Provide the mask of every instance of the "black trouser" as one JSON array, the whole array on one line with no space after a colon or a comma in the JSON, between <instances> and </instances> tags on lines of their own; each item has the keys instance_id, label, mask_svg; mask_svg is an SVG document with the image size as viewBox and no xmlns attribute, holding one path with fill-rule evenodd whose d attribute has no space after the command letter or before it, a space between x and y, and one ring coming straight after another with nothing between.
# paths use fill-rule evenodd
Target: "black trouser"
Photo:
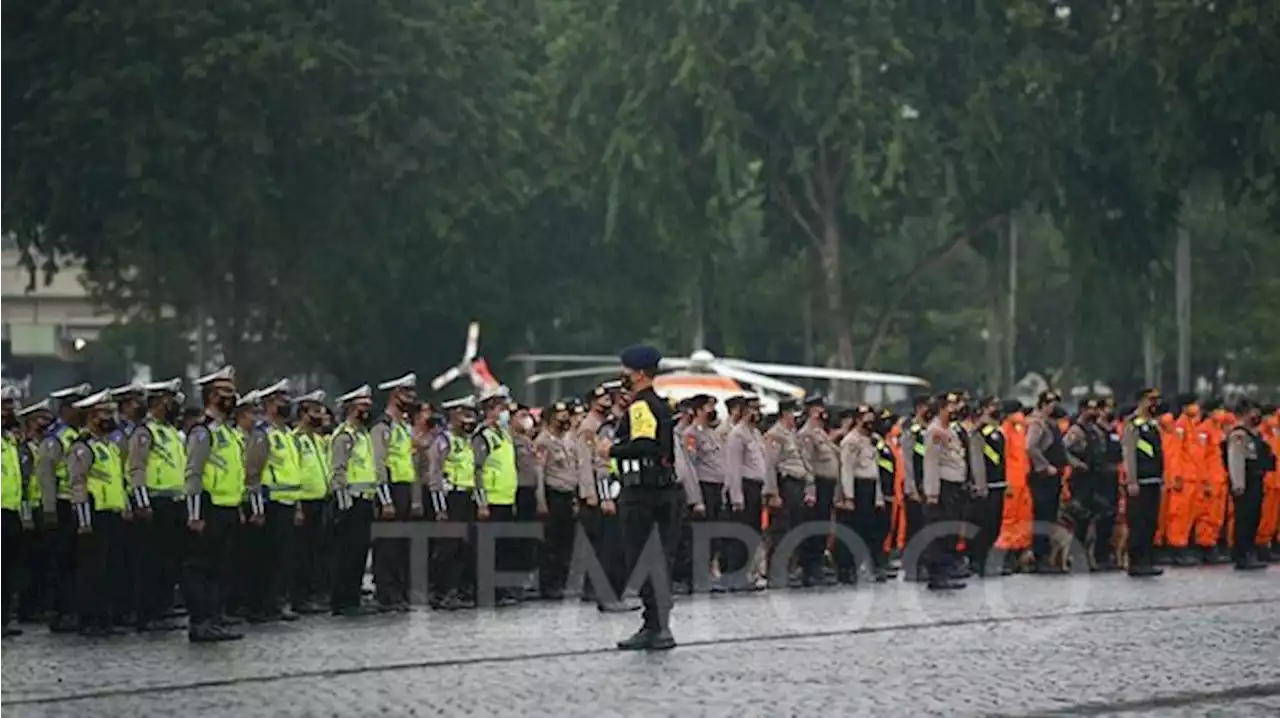
<instances>
[{"instance_id":1,"label":"black trouser","mask_svg":"<svg viewBox=\"0 0 1280 718\"><path fill-rule=\"evenodd\" d=\"M252 506L247 501L238 506L237 519L238 525L231 532L229 541L232 565L237 567L221 585L221 593L224 613L234 616L239 616L243 614L250 600L251 585L255 578L256 557L254 553L261 541L256 528L246 522L241 522L241 518L247 519L252 513Z\"/></svg>"},{"instance_id":2,"label":"black trouser","mask_svg":"<svg viewBox=\"0 0 1280 718\"><path fill-rule=\"evenodd\" d=\"M854 483L854 508L852 512L850 527L861 543L863 547L854 547L855 552L865 548L866 553L862 555L853 555L851 569L855 574L860 568L859 564L864 561L870 561L870 568L878 566L877 560L882 552L884 536L877 530L879 523L878 515L884 511L876 506L876 491L879 478L867 479L855 478ZM837 550L841 550L843 542L837 540ZM850 548L846 547L842 549L847 552Z\"/></svg>"},{"instance_id":3,"label":"black trouser","mask_svg":"<svg viewBox=\"0 0 1280 718\"><path fill-rule=\"evenodd\" d=\"M911 544L917 534L923 529L927 522L924 515L923 492L922 488L918 491L919 501L904 497L905 504L904 511L904 518L906 523L905 542L904 547Z\"/></svg>"},{"instance_id":4,"label":"black trouser","mask_svg":"<svg viewBox=\"0 0 1280 718\"><path fill-rule=\"evenodd\" d=\"M513 570L521 571L531 578L540 563L540 553L543 542L537 539L528 538L511 541L514 556ZM535 524L540 522L537 512L536 488L531 486L522 486L517 488L515 507L515 521L526 524Z\"/></svg>"},{"instance_id":5,"label":"black trouser","mask_svg":"<svg viewBox=\"0 0 1280 718\"><path fill-rule=\"evenodd\" d=\"M873 544L869 546L874 564L877 569L886 569L888 565L889 551L886 547L886 543L890 535L895 504L893 494L888 494L885 498L884 506L877 508L874 515Z\"/></svg>"},{"instance_id":6,"label":"black trouser","mask_svg":"<svg viewBox=\"0 0 1280 718\"><path fill-rule=\"evenodd\" d=\"M235 535L240 529L238 507L219 507L211 505L208 495L204 493L202 501L203 530L198 533L188 533L181 580L181 584L192 627L218 619L225 609L225 587L229 585L235 574Z\"/></svg>"},{"instance_id":7,"label":"black trouser","mask_svg":"<svg viewBox=\"0 0 1280 718\"><path fill-rule=\"evenodd\" d=\"M328 590L328 577L332 560L330 552L331 546L327 510L328 502L322 499L300 501L304 521L296 530L294 535L293 578L289 601L295 606L310 601L316 601L324 597Z\"/></svg>"},{"instance_id":8,"label":"black trouser","mask_svg":"<svg viewBox=\"0 0 1280 718\"><path fill-rule=\"evenodd\" d=\"M973 497L968 501L966 514L967 519L977 530L966 542L966 552L975 571L981 574L994 573L998 575L1001 570L1001 565L987 566L988 558L999 536L1002 525L1006 487L989 488L987 497Z\"/></svg>"},{"instance_id":9,"label":"black trouser","mask_svg":"<svg viewBox=\"0 0 1280 718\"><path fill-rule=\"evenodd\" d=\"M1158 524L1158 518L1161 506L1162 485L1158 482L1140 484L1138 496L1129 495L1127 507L1127 517L1129 528L1128 548L1131 568L1150 567L1153 562L1152 548Z\"/></svg>"},{"instance_id":10,"label":"black trouser","mask_svg":"<svg viewBox=\"0 0 1280 718\"><path fill-rule=\"evenodd\" d=\"M1050 475L1033 471L1029 478L1029 485L1032 496L1033 512L1033 552L1039 562L1048 562L1051 551L1051 535L1049 527L1057 523L1059 515L1061 492L1061 475Z\"/></svg>"},{"instance_id":11,"label":"black trouser","mask_svg":"<svg viewBox=\"0 0 1280 718\"><path fill-rule=\"evenodd\" d=\"M1261 517L1261 512L1264 495L1264 485L1263 476L1256 475L1246 475L1244 490L1240 496L1233 496L1235 511L1234 538L1232 557L1238 563L1244 562L1248 558L1257 554L1256 536Z\"/></svg>"},{"instance_id":12,"label":"black trouser","mask_svg":"<svg viewBox=\"0 0 1280 718\"><path fill-rule=\"evenodd\" d=\"M352 497L352 505L344 510L334 510L334 540L332 584L330 603L332 610L337 611L359 608L361 602L361 588L371 541L371 529L375 508L373 499Z\"/></svg>"},{"instance_id":13,"label":"black trouser","mask_svg":"<svg viewBox=\"0 0 1280 718\"><path fill-rule=\"evenodd\" d=\"M57 524L49 534L48 546L50 563L49 574L52 605L51 625L64 617L70 618L75 616L77 599L76 586L78 543L77 529L78 522L70 501L65 499L57 499L56 504Z\"/></svg>"},{"instance_id":14,"label":"black trouser","mask_svg":"<svg viewBox=\"0 0 1280 718\"><path fill-rule=\"evenodd\" d=\"M122 607L128 583L126 558L121 541L124 523L120 513L94 510L91 515L92 531L78 536L77 577L78 606L81 628L110 628L114 616Z\"/></svg>"},{"instance_id":15,"label":"black trouser","mask_svg":"<svg viewBox=\"0 0 1280 718\"><path fill-rule=\"evenodd\" d=\"M758 537L761 531L763 482L744 478L742 482L743 500L743 507L741 511L730 511L731 520L750 529ZM721 568L723 574L730 574L749 569L754 555L754 548L737 539L724 539L721 544Z\"/></svg>"},{"instance_id":16,"label":"black trouser","mask_svg":"<svg viewBox=\"0 0 1280 718\"><path fill-rule=\"evenodd\" d=\"M514 573L519 565L519 557L516 552L521 548L515 539L503 537L501 524L514 524L516 519L515 504L497 505L490 503L489 507L490 513L488 523L494 525L496 531L493 537L493 565L477 564L477 571L482 572L491 572ZM498 598L513 593L513 587L505 585L495 577L494 586ZM478 596L479 600L489 600L488 596Z\"/></svg>"},{"instance_id":17,"label":"black trouser","mask_svg":"<svg viewBox=\"0 0 1280 718\"><path fill-rule=\"evenodd\" d=\"M293 582L294 566L293 559L297 533L295 521L296 507L291 504L286 504L274 501L268 501L265 506L266 523L264 527L266 536L270 542L268 551L258 557L259 562L265 563L270 572L267 577L267 590L263 606L268 613L276 613L288 600L289 589Z\"/></svg>"},{"instance_id":18,"label":"black trouser","mask_svg":"<svg viewBox=\"0 0 1280 718\"><path fill-rule=\"evenodd\" d=\"M186 507L184 501L154 495L151 499L151 519L135 521L136 542L134 546L134 602L138 625L163 619L173 600L174 587L177 583L188 532L186 528Z\"/></svg>"},{"instance_id":19,"label":"black trouser","mask_svg":"<svg viewBox=\"0 0 1280 718\"><path fill-rule=\"evenodd\" d=\"M18 586L17 578L20 573L21 552L19 546L19 537L21 530L21 520L19 512L6 509L0 512L2 535L2 571L0 590L3 594L2 619L6 625L11 618L11 612Z\"/></svg>"},{"instance_id":20,"label":"black trouser","mask_svg":"<svg viewBox=\"0 0 1280 718\"><path fill-rule=\"evenodd\" d=\"M19 621L25 622L34 620L48 608L49 600L48 586L50 581L47 544L50 540L45 528L40 506L35 506L32 518L32 528L21 531L17 538L20 573L20 577L17 582L17 613Z\"/></svg>"},{"instance_id":21,"label":"black trouser","mask_svg":"<svg viewBox=\"0 0 1280 718\"><path fill-rule=\"evenodd\" d=\"M611 516L603 514L599 507L590 507L582 506L579 510L579 519L589 540L593 552L602 567L610 589L605 595L600 595L598 588L592 581L590 571L584 577L583 595L588 598L594 598L602 602L621 599L626 590L629 573L621 519L617 514Z\"/></svg>"},{"instance_id":22,"label":"black trouser","mask_svg":"<svg viewBox=\"0 0 1280 718\"><path fill-rule=\"evenodd\" d=\"M687 582L691 585L702 585L709 582L710 565L700 566L694 565L694 545L693 528L695 523L719 522L725 518L724 487L722 483L698 482L705 511L703 518L683 522L673 566L673 577L675 581ZM711 546L711 556L715 556L719 548L719 540L713 540Z\"/></svg>"},{"instance_id":23,"label":"black trouser","mask_svg":"<svg viewBox=\"0 0 1280 718\"><path fill-rule=\"evenodd\" d=\"M376 593L376 598L379 604L388 606L401 603L409 603L409 538L380 538L373 542L373 570ZM397 521L409 521L411 513L412 487L411 483L391 483L390 490Z\"/></svg>"},{"instance_id":24,"label":"black trouser","mask_svg":"<svg viewBox=\"0 0 1280 718\"><path fill-rule=\"evenodd\" d=\"M569 575L573 555L577 524L573 509L575 498L573 492L545 489L545 496L548 512L544 525L544 538L540 556L539 589L544 594L563 592Z\"/></svg>"},{"instance_id":25,"label":"black trouser","mask_svg":"<svg viewBox=\"0 0 1280 718\"><path fill-rule=\"evenodd\" d=\"M858 572L858 558L853 548L839 537L845 532L838 532L834 548L834 557L837 574L837 578L842 582L849 582L856 581ZM837 525L846 528L852 533L860 538L858 522L859 516L857 511L836 507L833 512Z\"/></svg>"},{"instance_id":26,"label":"black trouser","mask_svg":"<svg viewBox=\"0 0 1280 718\"><path fill-rule=\"evenodd\" d=\"M834 478L819 477L815 479L816 489L816 503L808 513L805 521L818 522L825 526L831 521L834 497L838 480ZM804 539L799 548L801 564L808 576L813 577L821 574L826 547L827 532L821 531Z\"/></svg>"},{"instance_id":27,"label":"black trouser","mask_svg":"<svg viewBox=\"0 0 1280 718\"><path fill-rule=\"evenodd\" d=\"M1088 544L1088 536L1091 525L1095 527L1095 541L1093 553L1096 562L1103 563L1110 560L1110 543L1114 525L1116 498L1116 481L1113 475L1090 471L1076 471L1071 476L1071 499L1070 504L1074 520L1074 540L1084 549Z\"/></svg>"},{"instance_id":28,"label":"black trouser","mask_svg":"<svg viewBox=\"0 0 1280 718\"><path fill-rule=\"evenodd\" d=\"M925 517L931 528L946 522L962 521L964 517L965 494L966 488L962 483L941 480L938 501L934 504L926 504L924 508ZM929 572L930 581L945 580L956 563L958 536L953 531L934 535L924 548L922 559Z\"/></svg>"},{"instance_id":29,"label":"black trouser","mask_svg":"<svg viewBox=\"0 0 1280 718\"><path fill-rule=\"evenodd\" d=\"M639 583L639 592L644 608L643 618L645 627L652 630L667 627L673 601L670 576L675 552L680 536L682 519L687 508L683 490L677 486L660 489L637 487L625 487L620 498L620 505L628 566L632 567Z\"/></svg>"},{"instance_id":30,"label":"black trouser","mask_svg":"<svg viewBox=\"0 0 1280 718\"><path fill-rule=\"evenodd\" d=\"M779 489L783 504L783 520L774 534L778 539L778 545L784 542L787 534L805 524L809 519L812 510L804 503L806 483L803 479L789 478L779 478ZM805 563L811 557L804 552L804 544L794 547L794 554L798 565L807 574L816 573L820 568L820 564L812 567ZM781 575L786 576L789 572L790 566ZM774 573L771 560L770 575Z\"/></svg>"},{"instance_id":31,"label":"black trouser","mask_svg":"<svg viewBox=\"0 0 1280 718\"><path fill-rule=\"evenodd\" d=\"M438 587L441 595L450 593L472 595L475 587L475 571L476 567L474 538L476 510L471 491L457 490L446 494L448 520L451 524L465 526L466 536L439 538L435 540L434 559L439 575Z\"/></svg>"}]
</instances>

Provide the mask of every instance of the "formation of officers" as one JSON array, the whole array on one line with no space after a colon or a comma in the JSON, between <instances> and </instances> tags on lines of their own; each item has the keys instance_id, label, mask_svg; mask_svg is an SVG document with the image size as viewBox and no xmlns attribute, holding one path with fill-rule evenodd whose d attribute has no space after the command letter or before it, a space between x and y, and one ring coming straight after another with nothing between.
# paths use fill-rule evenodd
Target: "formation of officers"
<instances>
[{"instance_id":1,"label":"formation of officers","mask_svg":"<svg viewBox=\"0 0 1280 718\"><path fill-rule=\"evenodd\" d=\"M1109 399L1086 399L1067 417L1055 392L1042 392L1034 409L994 397L973 401L962 392L917 397L908 416L867 406L839 410L818 397L781 401L776 415L764 417L755 396L732 397L722 418L711 395L657 407L650 383L658 362L652 350L622 358L641 371L537 411L511 401L503 389L434 406L418 400L414 373L379 384L386 403L375 417L373 389L366 384L328 403L322 391L297 395L286 380L239 395L231 366L196 380L202 411L184 413L181 380L94 391L86 385L68 388L23 408L14 388L4 389L4 634L20 633L9 621L46 621L52 631L104 636L131 627L143 632L180 629L173 617L186 609L190 641L236 640L240 622L290 621L310 612L348 616L409 610L411 557L407 540L371 537L375 520L430 520L464 527L432 542L428 588L434 609L564 598L575 553L591 548L582 597L610 613L638 609L626 599L647 531L659 529L670 575L641 587L646 623L622 648L673 647L667 623L671 592L726 592L886 580L896 573L890 554L899 554L906 578L936 589L962 589L966 577L1066 571L1053 556L1063 534L1083 548L1091 571L1126 567L1131 576L1158 576L1160 562L1219 562L1227 550L1239 570L1265 567L1280 521L1280 479L1275 462L1280 424L1275 408L1241 401L1231 413L1180 396L1173 415L1155 390L1141 391L1134 406L1118 410ZM478 527L504 522L539 523L542 539L500 537L486 568ZM697 522L737 524L760 543L715 537L708 553L697 546ZM489 568L524 578L488 597L476 588ZM361 590L371 549L374 591L370 601ZM1194 537L1201 556L1189 560L1188 537Z\"/></svg>"}]
</instances>

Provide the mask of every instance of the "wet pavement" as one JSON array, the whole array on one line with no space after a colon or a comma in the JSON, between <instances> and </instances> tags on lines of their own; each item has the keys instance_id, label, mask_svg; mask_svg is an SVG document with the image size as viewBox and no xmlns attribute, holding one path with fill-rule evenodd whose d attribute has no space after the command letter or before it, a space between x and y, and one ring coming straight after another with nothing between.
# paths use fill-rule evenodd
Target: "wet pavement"
<instances>
[{"instance_id":1,"label":"wet pavement","mask_svg":"<svg viewBox=\"0 0 1280 718\"><path fill-rule=\"evenodd\" d=\"M1033 715L1182 716L1280 715L1280 566L1247 575L1222 567L1176 570L1154 580L1135 580L1119 574L972 580L966 591L937 595L907 583L693 598L680 601L672 621L681 648L664 654L619 653L611 645L637 627L639 614L605 615L580 602L532 603L509 609L379 616L355 619L311 618L295 623L251 628L243 642L190 646L182 633L91 640L34 630L3 642L1 705L6 716L167 716L175 713L248 716L458 715L531 716Z\"/></svg>"}]
</instances>

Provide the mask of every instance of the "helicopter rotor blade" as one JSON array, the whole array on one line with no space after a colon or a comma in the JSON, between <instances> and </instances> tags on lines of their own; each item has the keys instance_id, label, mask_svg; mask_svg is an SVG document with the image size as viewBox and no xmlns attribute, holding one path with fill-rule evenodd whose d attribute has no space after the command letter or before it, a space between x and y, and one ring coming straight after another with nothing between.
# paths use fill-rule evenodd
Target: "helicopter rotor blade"
<instances>
[{"instance_id":1,"label":"helicopter rotor blade","mask_svg":"<svg viewBox=\"0 0 1280 718\"><path fill-rule=\"evenodd\" d=\"M444 372L432 380L431 385L433 390L438 391L445 386L457 379L462 373L460 367L454 366Z\"/></svg>"},{"instance_id":2,"label":"helicopter rotor blade","mask_svg":"<svg viewBox=\"0 0 1280 718\"><path fill-rule=\"evenodd\" d=\"M718 374L745 384L753 385L800 399L804 396L805 390L801 387L743 369L735 367L717 361L710 364L710 368Z\"/></svg>"},{"instance_id":3,"label":"helicopter rotor blade","mask_svg":"<svg viewBox=\"0 0 1280 718\"><path fill-rule=\"evenodd\" d=\"M466 343L462 363L465 364L470 362L475 359L478 349L478 342L480 330L479 322L473 320L469 325Z\"/></svg>"},{"instance_id":4,"label":"helicopter rotor blade","mask_svg":"<svg viewBox=\"0 0 1280 718\"><path fill-rule=\"evenodd\" d=\"M595 364L614 363L615 369L618 364L618 357L614 356L596 355L549 354L517 354L506 357L508 362L517 361L555 362L566 363L591 363Z\"/></svg>"},{"instance_id":5,"label":"helicopter rotor blade","mask_svg":"<svg viewBox=\"0 0 1280 718\"><path fill-rule=\"evenodd\" d=\"M582 377L604 375L617 372L617 366L609 365L540 373L530 375L526 380L526 384L533 384L545 381L552 380Z\"/></svg>"}]
</instances>

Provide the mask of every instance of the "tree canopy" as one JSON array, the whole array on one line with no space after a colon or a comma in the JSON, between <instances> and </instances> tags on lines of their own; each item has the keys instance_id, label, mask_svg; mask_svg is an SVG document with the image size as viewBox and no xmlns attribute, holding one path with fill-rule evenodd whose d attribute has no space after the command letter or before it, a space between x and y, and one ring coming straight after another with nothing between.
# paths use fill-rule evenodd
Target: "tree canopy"
<instances>
[{"instance_id":1,"label":"tree canopy","mask_svg":"<svg viewBox=\"0 0 1280 718\"><path fill-rule=\"evenodd\" d=\"M127 324L103 340L158 365L173 366L175 344L203 332L208 347L252 378L304 372L350 385L413 368L426 375L456 362L467 321L483 322L483 354L497 360L515 350L606 353L635 340L653 340L675 355L702 345L720 354L922 374L936 384L1003 390L1025 372L1128 386L1144 380L1142 326L1155 335L1165 380L1173 370L1173 247L1180 228L1190 233L1193 249L1193 370L1274 387L1280 383L1280 335L1273 331L1280 294L1279 96L1269 58L1280 54L1280 7L1262 0L1074 3L1033 0L886 0L817 4L800 0L537 0L384 0L322 4L237 0L212 5L147 1L117 5L22 0L5 5L4 230L16 237L37 283L73 256L86 261L90 289Z\"/></svg>"}]
</instances>

